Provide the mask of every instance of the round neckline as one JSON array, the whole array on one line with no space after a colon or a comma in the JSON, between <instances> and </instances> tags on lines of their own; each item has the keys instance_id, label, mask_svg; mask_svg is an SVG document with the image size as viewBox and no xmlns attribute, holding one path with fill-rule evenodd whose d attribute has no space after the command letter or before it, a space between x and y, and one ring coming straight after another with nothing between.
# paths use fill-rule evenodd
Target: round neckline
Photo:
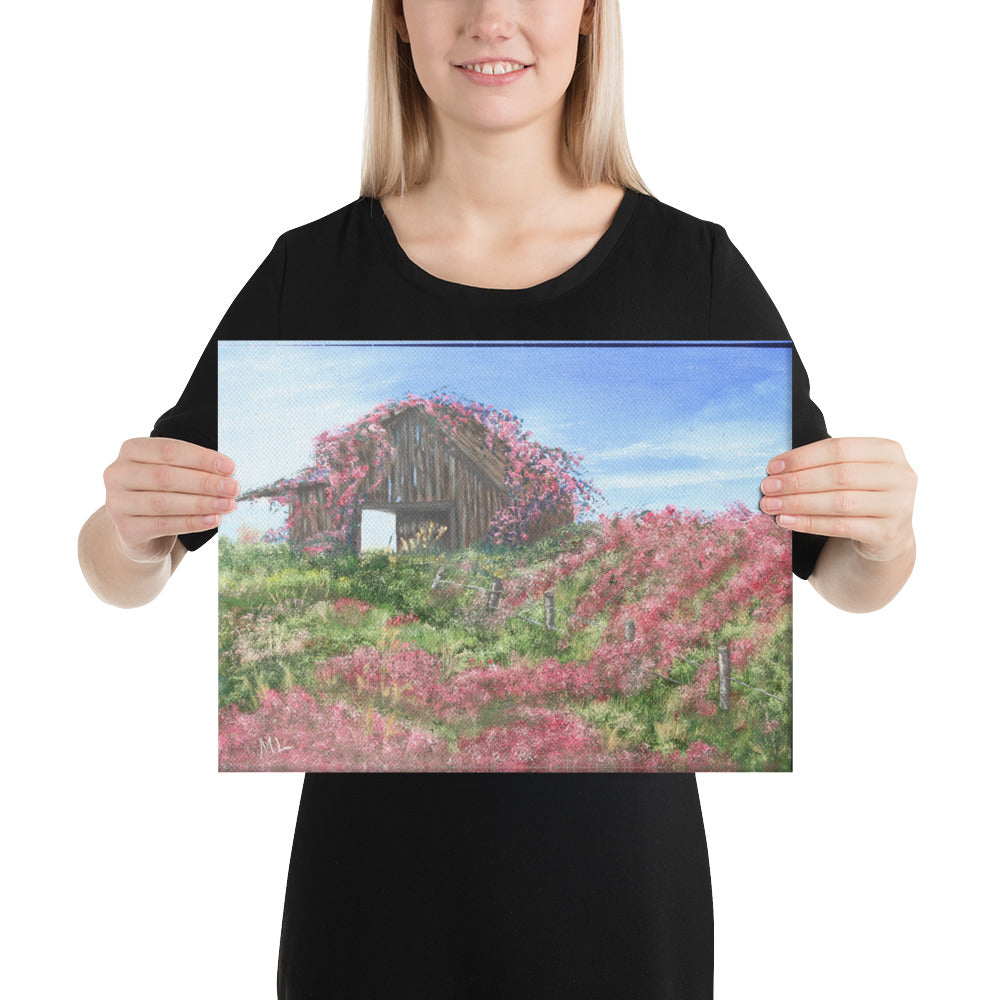
<instances>
[{"instance_id":1,"label":"round neckline","mask_svg":"<svg viewBox=\"0 0 1000 1000\"><path fill-rule=\"evenodd\" d=\"M521 288L490 288L446 280L430 273L418 265L407 256L398 240L378 198L366 198L371 202L369 214L379 235L379 241L387 252L392 264L408 281L437 296L470 304L497 305L518 305L549 300L576 288L594 273L609 256L630 221L640 196L638 191L625 187L623 196L608 227L586 255L560 274L535 285Z\"/></svg>"}]
</instances>

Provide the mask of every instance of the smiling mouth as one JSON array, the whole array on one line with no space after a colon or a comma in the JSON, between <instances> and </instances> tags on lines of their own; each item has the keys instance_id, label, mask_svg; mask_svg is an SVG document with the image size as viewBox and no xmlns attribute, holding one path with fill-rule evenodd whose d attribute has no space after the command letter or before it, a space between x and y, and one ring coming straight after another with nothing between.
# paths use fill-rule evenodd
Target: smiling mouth
<instances>
[{"instance_id":1,"label":"smiling mouth","mask_svg":"<svg viewBox=\"0 0 1000 1000\"><path fill-rule=\"evenodd\" d=\"M522 64L517 62L507 61L499 61L495 62L487 62L471 64L458 64L458 68L465 69L483 75L497 76L518 71L525 68L531 64Z\"/></svg>"}]
</instances>

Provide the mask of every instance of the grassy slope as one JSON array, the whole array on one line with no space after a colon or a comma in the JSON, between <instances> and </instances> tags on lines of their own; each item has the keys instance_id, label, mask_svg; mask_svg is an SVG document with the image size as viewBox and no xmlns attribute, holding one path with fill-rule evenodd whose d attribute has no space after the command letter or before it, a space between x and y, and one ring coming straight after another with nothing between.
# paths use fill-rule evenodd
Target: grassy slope
<instances>
[{"instance_id":1,"label":"grassy slope","mask_svg":"<svg viewBox=\"0 0 1000 1000\"><path fill-rule=\"evenodd\" d=\"M484 586L494 575L513 584L519 577L578 544L585 528L577 526L526 550L395 555L375 551L362 556L295 558L286 545L220 542L220 619L219 702L253 712L263 689L284 690L296 684L322 697L315 669L331 657L365 645L387 649L402 642L425 650L441 660L443 679L475 664L492 661L506 666L552 658L565 662L585 662L601 640L603 621L569 627L567 612L592 581L588 566L556 584L557 629L553 633L514 618L498 624L485 610L483 593L470 589L429 587L439 566L444 565L444 578ZM783 703L732 684L731 711L708 716L680 709L680 685L691 682L698 663L714 655L714 641L730 641L751 632L750 617L727 624L708 648L692 649L669 666L670 680L654 676L649 686L627 697L615 691L599 699L563 703L599 730L610 750L644 744L669 754L699 740L721 749L747 770L787 770L790 766L790 685L791 617L787 612L760 653L733 676L786 699ZM375 698L360 704L406 715L407 707ZM499 721L496 711L485 711L477 721L480 729ZM541 622L541 603L517 609ZM389 626L390 618L415 615L416 621ZM451 727L452 735L469 734L468 724ZM350 700L351 692L338 691L335 696ZM717 682L713 682L709 697L717 698ZM370 605L370 610L359 609L352 601Z\"/></svg>"}]
</instances>

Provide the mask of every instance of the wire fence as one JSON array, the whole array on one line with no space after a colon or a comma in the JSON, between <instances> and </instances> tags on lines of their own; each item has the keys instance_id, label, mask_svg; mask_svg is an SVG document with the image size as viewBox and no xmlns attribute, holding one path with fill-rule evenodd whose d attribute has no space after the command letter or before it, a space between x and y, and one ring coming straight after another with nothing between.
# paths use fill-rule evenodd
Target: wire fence
<instances>
[{"instance_id":1,"label":"wire fence","mask_svg":"<svg viewBox=\"0 0 1000 1000\"><path fill-rule=\"evenodd\" d=\"M719 709L728 711L730 707L731 684L738 684L750 690L785 704L786 699L741 680L732 676L730 643L724 643L717 646L716 652L718 665L719 695ZM499 610L503 595L503 581L497 576L492 577L489 586L479 586L444 577L445 563L438 565L430 590L438 590L442 587L464 588L485 594L486 606L491 611ZM515 612L509 616L549 631L556 631L556 617L555 596L553 592L545 592L542 598L542 621ZM636 639L636 622L630 619L625 622L623 639L627 644ZM591 624L596 620L559 609L559 614ZM657 676L680 687L683 683L657 671ZM697 667L703 665L683 656L675 657Z\"/></svg>"}]
</instances>

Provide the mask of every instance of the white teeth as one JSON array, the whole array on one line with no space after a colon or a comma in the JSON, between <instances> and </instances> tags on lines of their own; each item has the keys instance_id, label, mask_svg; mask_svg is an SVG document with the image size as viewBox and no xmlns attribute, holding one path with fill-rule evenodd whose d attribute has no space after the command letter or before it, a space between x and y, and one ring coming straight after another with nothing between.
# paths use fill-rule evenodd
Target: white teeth
<instances>
[{"instance_id":1,"label":"white teeth","mask_svg":"<svg viewBox=\"0 0 1000 1000\"><path fill-rule=\"evenodd\" d=\"M507 62L499 63L484 63L472 65L468 65L463 67L485 75L500 75L524 68L522 64Z\"/></svg>"}]
</instances>

